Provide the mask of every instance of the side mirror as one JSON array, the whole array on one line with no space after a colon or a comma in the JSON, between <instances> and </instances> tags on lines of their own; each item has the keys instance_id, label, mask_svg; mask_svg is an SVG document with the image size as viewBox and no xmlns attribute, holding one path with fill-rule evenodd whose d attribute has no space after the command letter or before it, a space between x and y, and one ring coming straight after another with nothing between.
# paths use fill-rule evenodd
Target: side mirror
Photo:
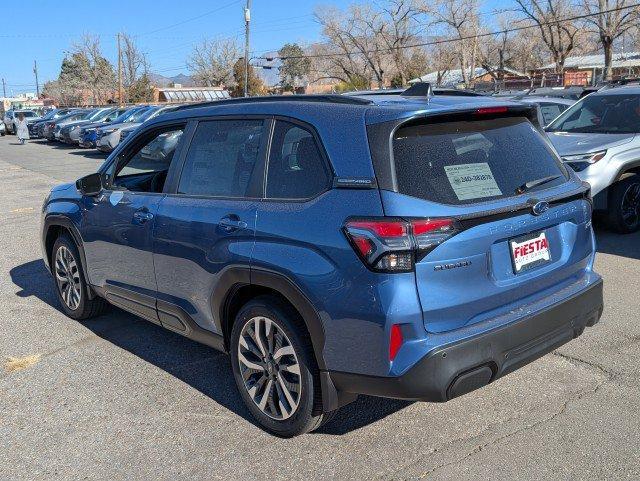
<instances>
[{"instance_id":1,"label":"side mirror","mask_svg":"<svg viewBox=\"0 0 640 481\"><path fill-rule=\"evenodd\" d=\"M93 173L81 178L76 181L76 186L78 190L82 195L89 196L93 196L97 195L103 190L102 173Z\"/></svg>"}]
</instances>

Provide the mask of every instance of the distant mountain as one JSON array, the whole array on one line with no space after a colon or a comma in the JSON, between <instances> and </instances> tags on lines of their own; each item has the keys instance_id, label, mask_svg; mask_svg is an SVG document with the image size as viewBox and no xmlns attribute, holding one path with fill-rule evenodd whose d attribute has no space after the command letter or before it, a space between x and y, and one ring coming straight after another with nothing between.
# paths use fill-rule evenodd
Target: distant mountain
<instances>
[{"instance_id":1,"label":"distant mountain","mask_svg":"<svg viewBox=\"0 0 640 481\"><path fill-rule=\"evenodd\" d=\"M280 83L278 68L281 62L276 58L272 61L262 60L257 60L253 63L255 71L265 84L270 87ZM153 85L159 87L167 87L173 83L181 84L184 87L192 87L197 85L192 77L182 73L171 77L164 76L156 73L149 73L149 77ZM268 54L264 54L264 57L276 57L278 52L271 52ZM261 68L264 65L272 68L268 69Z\"/></svg>"},{"instance_id":2,"label":"distant mountain","mask_svg":"<svg viewBox=\"0 0 640 481\"><path fill-rule=\"evenodd\" d=\"M180 84L184 87L191 87L196 85L192 77L189 76L182 73L171 77L167 77L159 74L154 73L150 73L149 76L152 84L158 87L168 87L170 84L175 83Z\"/></svg>"}]
</instances>

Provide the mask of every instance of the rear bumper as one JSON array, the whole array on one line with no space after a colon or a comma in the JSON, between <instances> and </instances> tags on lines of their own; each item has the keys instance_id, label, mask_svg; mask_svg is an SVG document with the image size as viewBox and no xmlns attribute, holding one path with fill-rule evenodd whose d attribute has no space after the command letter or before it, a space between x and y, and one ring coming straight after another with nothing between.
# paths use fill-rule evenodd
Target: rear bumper
<instances>
[{"instance_id":1,"label":"rear bumper","mask_svg":"<svg viewBox=\"0 0 640 481\"><path fill-rule=\"evenodd\" d=\"M430 351L401 376L393 377L378 377L340 372L331 372L330 377L337 391L403 399L442 402L472 391L529 363L581 335L585 328L592 326L600 319L603 307L603 280L598 279L583 290L547 308L514 322L461 341L447 344Z\"/></svg>"}]
</instances>

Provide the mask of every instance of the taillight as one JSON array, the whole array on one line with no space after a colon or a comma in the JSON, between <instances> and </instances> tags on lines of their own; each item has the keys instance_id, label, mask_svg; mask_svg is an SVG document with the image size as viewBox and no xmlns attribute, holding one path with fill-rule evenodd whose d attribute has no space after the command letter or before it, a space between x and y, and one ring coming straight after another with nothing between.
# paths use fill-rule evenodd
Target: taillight
<instances>
[{"instance_id":1,"label":"taillight","mask_svg":"<svg viewBox=\"0 0 640 481\"><path fill-rule=\"evenodd\" d=\"M448 238L455 234L457 230L455 221L451 219L426 219L422 220L412 220L412 229L418 251L424 255Z\"/></svg>"},{"instance_id":2,"label":"taillight","mask_svg":"<svg viewBox=\"0 0 640 481\"><path fill-rule=\"evenodd\" d=\"M387 272L405 272L412 271L416 261L423 257L437 246L459 231L457 224L454 220L441 218L408 220L399 218L368 218L347 221L344 227L345 232L356 252L366 265L374 271Z\"/></svg>"}]
</instances>

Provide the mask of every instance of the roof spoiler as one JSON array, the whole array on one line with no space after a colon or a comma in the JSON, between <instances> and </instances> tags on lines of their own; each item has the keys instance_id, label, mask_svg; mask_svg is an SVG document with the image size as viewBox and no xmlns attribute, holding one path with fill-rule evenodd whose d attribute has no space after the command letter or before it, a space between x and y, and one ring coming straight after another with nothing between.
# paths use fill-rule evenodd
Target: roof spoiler
<instances>
[{"instance_id":1,"label":"roof spoiler","mask_svg":"<svg viewBox=\"0 0 640 481\"><path fill-rule=\"evenodd\" d=\"M433 90L431 84L427 82L416 82L409 88L402 92L401 96L406 97L424 97L429 98L433 96Z\"/></svg>"}]
</instances>

